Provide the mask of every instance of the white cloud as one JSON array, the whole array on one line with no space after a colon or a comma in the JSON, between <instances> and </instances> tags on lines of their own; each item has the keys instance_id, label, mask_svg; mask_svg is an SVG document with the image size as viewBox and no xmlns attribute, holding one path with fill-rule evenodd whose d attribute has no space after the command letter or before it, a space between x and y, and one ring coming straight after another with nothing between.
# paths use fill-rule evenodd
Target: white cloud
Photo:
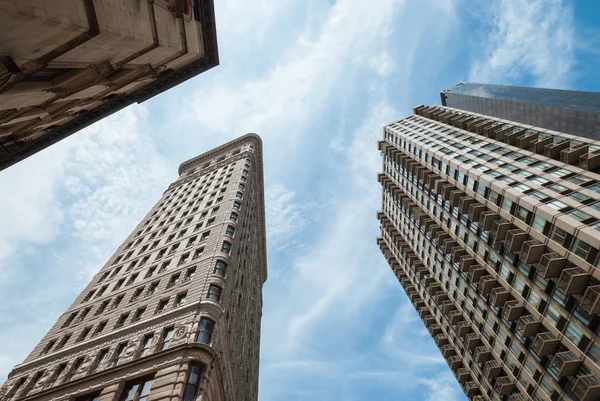
<instances>
[{"instance_id":1,"label":"white cloud","mask_svg":"<svg viewBox=\"0 0 600 401\"><path fill-rule=\"evenodd\" d=\"M538 87L565 88L569 82L569 73L575 65L573 8L569 3L563 0L501 0L497 8L491 8L495 14L492 31L483 49L483 60L476 61L471 71L469 80L473 82L494 83L503 83L509 80L515 80L524 76L531 77ZM489 18L488 14L483 18Z\"/></svg>"}]
</instances>

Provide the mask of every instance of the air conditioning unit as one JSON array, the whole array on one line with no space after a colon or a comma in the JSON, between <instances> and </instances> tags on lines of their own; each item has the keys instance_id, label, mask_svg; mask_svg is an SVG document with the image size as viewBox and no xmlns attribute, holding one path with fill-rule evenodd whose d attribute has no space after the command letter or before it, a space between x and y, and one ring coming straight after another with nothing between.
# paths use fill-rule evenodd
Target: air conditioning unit
<instances>
[{"instance_id":1,"label":"air conditioning unit","mask_svg":"<svg viewBox=\"0 0 600 401\"><path fill-rule=\"evenodd\" d=\"M532 315L525 315L520 318L517 325L516 329L516 333L523 337L529 337L534 335L538 332L541 322Z\"/></svg>"},{"instance_id":2,"label":"air conditioning unit","mask_svg":"<svg viewBox=\"0 0 600 401\"><path fill-rule=\"evenodd\" d=\"M593 286L589 286L586 290L584 296L579 300L581 308L585 310L588 314L593 315L600 314L600 285Z\"/></svg>"},{"instance_id":3,"label":"air conditioning unit","mask_svg":"<svg viewBox=\"0 0 600 401\"><path fill-rule=\"evenodd\" d=\"M467 254L466 250L464 249L460 246L456 246L451 248L451 261L454 263L459 262L460 258L465 255Z\"/></svg>"},{"instance_id":4,"label":"air conditioning unit","mask_svg":"<svg viewBox=\"0 0 600 401\"><path fill-rule=\"evenodd\" d=\"M522 314L524 307L520 304L518 300L507 301L504 305L503 312L502 311L503 316L506 320L510 322L515 320L519 318Z\"/></svg>"},{"instance_id":5,"label":"air conditioning unit","mask_svg":"<svg viewBox=\"0 0 600 401\"><path fill-rule=\"evenodd\" d=\"M512 230L508 230L506 234L506 238L504 243L504 247L510 252L520 251L524 243L529 237L527 233L520 229L514 229Z\"/></svg>"},{"instance_id":6,"label":"air conditioning unit","mask_svg":"<svg viewBox=\"0 0 600 401\"><path fill-rule=\"evenodd\" d=\"M541 357L554 353L560 342L561 341L552 334L553 333L547 332L537 334L534 340L531 348L537 355Z\"/></svg>"},{"instance_id":7,"label":"air conditioning unit","mask_svg":"<svg viewBox=\"0 0 600 401\"><path fill-rule=\"evenodd\" d=\"M496 277L491 275L485 275L480 278L478 285L478 287L481 293L486 294L486 295L491 293L492 289L498 285Z\"/></svg>"},{"instance_id":8,"label":"air conditioning unit","mask_svg":"<svg viewBox=\"0 0 600 401\"><path fill-rule=\"evenodd\" d=\"M557 287L563 291L566 295L579 294L584 292L591 275L579 267L573 267L575 268L564 269L557 283Z\"/></svg>"},{"instance_id":9,"label":"air conditioning unit","mask_svg":"<svg viewBox=\"0 0 600 401\"><path fill-rule=\"evenodd\" d=\"M543 254L539 263L537 272L541 277L545 279L554 278L558 277L566 264L567 258L555 252Z\"/></svg>"},{"instance_id":10,"label":"air conditioning unit","mask_svg":"<svg viewBox=\"0 0 600 401\"><path fill-rule=\"evenodd\" d=\"M464 273L468 273L472 265L476 264L475 259L469 255L464 255L460 257L459 262L459 270Z\"/></svg>"},{"instance_id":11,"label":"air conditioning unit","mask_svg":"<svg viewBox=\"0 0 600 401\"><path fill-rule=\"evenodd\" d=\"M544 151L544 156L557 160L560 160L560 154L562 150L569 148L570 143L570 139L563 139L549 144L545 146Z\"/></svg>"},{"instance_id":12,"label":"air conditioning unit","mask_svg":"<svg viewBox=\"0 0 600 401\"><path fill-rule=\"evenodd\" d=\"M553 139L554 138L550 135L546 136L541 136L545 134L540 134L537 139L533 139L530 143L530 146L529 150L538 154L543 154L545 149L545 146L552 143Z\"/></svg>"},{"instance_id":13,"label":"air conditioning unit","mask_svg":"<svg viewBox=\"0 0 600 401\"><path fill-rule=\"evenodd\" d=\"M490 360L486 362L485 361L484 368L484 372L483 372L486 377L490 379L498 377L502 372L503 365L502 362L495 360Z\"/></svg>"},{"instance_id":14,"label":"air conditioning unit","mask_svg":"<svg viewBox=\"0 0 600 401\"><path fill-rule=\"evenodd\" d=\"M582 143L567 149L563 149L560 153L560 158L561 162L569 164L574 164L579 163L580 157L588 153L589 146L585 143Z\"/></svg>"},{"instance_id":15,"label":"air conditioning unit","mask_svg":"<svg viewBox=\"0 0 600 401\"><path fill-rule=\"evenodd\" d=\"M493 305L497 307L501 307L509 300L510 296L510 291L505 289L504 287L497 287L492 289L491 294L491 301Z\"/></svg>"},{"instance_id":16,"label":"air conditioning unit","mask_svg":"<svg viewBox=\"0 0 600 401\"><path fill-rule=\"evenodd\" d=\"M497 394L501 395L505 395L509 394L514 390L515 386L515 380L508 377L509 376L504 376L502 377L498 377L494 385L494 389Z\"/></svg>"},{"instance_id":17,"label":"air conditioning unit","mask_svg":"<svg viewBox=\"0 0 600 401\"><path fill-rule=\"evenodd\" d=\"M557 372L558 377L573 376L577 373L581 365L583 358L577 355L570 351L556 353L548 368L551 371Z\"/></svg>"},{"instance_id":18,"label":"air conditioning unit","mask_svg":"<svg viewBox=\"0 0 600 401\"><path fill-rule=\"evenodd\" d=\"M538 137L538 133L536 131L532 131L528 130L524 135L518 138L517 137L516 145L520 148L527 150L529 150L530 145L531 141L537 138Z\"/></svg>"},{"instance_id":19,"label":"air conditioning unit","mask_svg":"<svg viewBox=\"0 0 600 401\"><path fill-rule=\"evenodd\" d=\"M590 375L580 376L576 378L575 384L573 386L573 392L577 397L581 401L597 401L600 397L600 376L593 374Z\"/></svg>"},{"instance_id":20,"label":"air conditioning unit","mask_svg":"<svg viewBox=\"0 0 600 401\"><path fill-rule=\"evenodd\" d=\"M461 357L457 355L453 355L455 356L450 356L447 361L450 368L450 369L455 370L462 367L463 365L463 363Z\"/></svg>"},{"instance_id":21,"label":"air conditioning unit","mask_svg":"<svg viewBox=\"0 0 600 401\"><path fill-rule=\"evenodd\" d=\"M546 246L540 242L536 240L529 240L523 242L520 258L524 263L528 264L537 263L540 261L543 254L545 252Z\"/></svg>"},{"instance_id":22,"label":"air conditioning unit","mask_svg":"<svg viewBox=\"0 0 600 401\"><path fill-rule=\"evenodd\" d=\"M484 346L479 346L475 348L474 353L474 359L476 363L481 363L487 361L491 355L491 350L488 346L482 345Z\"/></svg>"},{"instance_id":23,"label":"air conditioning unit","mask_svg":"<svg viewBox=\"0 0 600 401\"><path fill-rule=\"evenodd\" d=\"M459 205L459 201L461 197L465 196L465 193L461 190L457 189L453 189L455 190L450 191L449 198L450 204L452 207L456 207Z\"/></svg>"},{"instance_id":24,"label":"air conditioning unit","mask_svg":"<svg viewBox=\"0 0 600 401\"><path fill-rule=\"evenodd\" d=\"M479 282L480 278L487 273L486 269L478 265L480 267L476 268L471 268L470 275L470 281L471 283L475 283Z\"/></svg>"},{"instance_id":25,"label":"air conditioning unit","mask_svg":"<svg viewBox=\"0 0 600 401\"><path fill-rule=\"evenodd\" d=\"M499 214L493 211L483 211L481 214L480 218L479 223L482 229L482 231L488 231L493 227L493 223L501 216Z\"/></svg>"},{"instance_id":26,"label":"air conditioning unit","mask_svg":"<svg viewBox=\"0 0 600 401\"><path fill-rule=\"evenodd\" d=\"M468 212L471 205L475 203L476 203L476 201L473 197L469 196L462 196L459 200L459 206L458 204L459 211L462 215Z\"/></svg>"},{"instance_id":27,"label":"air conditioning unit","mask_svg":"<svg viewBox=\"0 0 600 401\"><path fill-rule=\"evenodd\" d=\"M580 156L579 164L581 168L590 171L597 171L600 167L600 151L597 151Z\"/></svg>"},{"instance_id":28,"label":"air conditioning unit","mask_svg":"<svg viewBox=\"0 0 600 401\"><path fill-rule=\"evenodd\" d=\"M467 368L460 368L456 371L455 375L459 383L463 383L471 379L470 370Z\"/></svg>"},{"instance_id":29,"label":"air conditioning unit","mask_svg":"<svg viewBox=\"0 0 600 401\"><path fill-rule=\"evenodd\" d=\"M486 209L486 207L478 202L474 202L469 206L468 217L470 221L474 222L478 222L480 219L481 215Z\"/></svg>"},{"instance_id":30,"label":"air conditioning unit","mask_svg":"<svg viewBox=\"0 0 600 401\"><path fill-rule=\"evenodd\" d=\"M496 220L493 224L491 236L493 237L495 242L499 241L503 241L505 239L508 232L513 226L512 223L500 220Z\"/></svg>"}]
</instances>

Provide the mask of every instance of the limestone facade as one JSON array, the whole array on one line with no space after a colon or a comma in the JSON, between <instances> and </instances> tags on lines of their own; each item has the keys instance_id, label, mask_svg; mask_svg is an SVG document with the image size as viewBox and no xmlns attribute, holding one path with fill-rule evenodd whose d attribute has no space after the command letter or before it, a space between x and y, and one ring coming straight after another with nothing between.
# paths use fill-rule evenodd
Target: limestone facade
<instances>
[{"instance_id":1,"label":"limestone facade","mask_svg":"<svg viewBox=\"0 0 600 401\"><path fill-rule=\"evenodd\" d=\"M261 142L259 136L248 134L182 164L179 170L179 177L164 193L162 197L33 350L23 363L15 367L0 390L0 400L105 401L164 401L169 400L204 401L257 400L262 287L267 277ZM144 382L148 394L143 395Z\"/></svg>"},{"instance_id":2,"label":"limestone facade","mask_svg":"<svg viewBox=\"0 0 600 401\"><path fill-rule=\"evenodd\" d=\"M600 180L598 157L599 141L444 106L418 106L412 115L386 126L379 147L383 160L383 172L378 176L382 187L382 210L377 213L382 233L377 243L466 395L488 401L594 401L600 399Z\"/></svg>"},{"instance_id":3,"label":"limestone facade","mask_svg":"<svg viewBox=\"0 0 600 401\"><path fill-rule=\"evenodd\" d=\"M218 57L213 0L0 0L0 170L7 167L134 102L141 102L217 65Z\"/></svg>"}]
</instances>

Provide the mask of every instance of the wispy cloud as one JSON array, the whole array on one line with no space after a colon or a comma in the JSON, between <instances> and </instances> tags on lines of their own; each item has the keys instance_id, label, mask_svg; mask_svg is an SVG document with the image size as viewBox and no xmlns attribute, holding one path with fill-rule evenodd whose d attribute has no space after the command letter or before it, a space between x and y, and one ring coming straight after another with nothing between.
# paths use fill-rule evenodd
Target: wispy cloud
<instances>
[{"instance_id":1,"label":"wispy cloud","mask_svg":"<svg viewBox=\"0 0 600 401\"><path fill-rule=\"evenodd\" d=\"M576 62L575 51L575 30L572 4L564 0L501 0L496 7L491 7L494 14L492 31L484 45L483 56L474 63L469 78L471 82L500 83L521 80L525 77L532 81L536 86L556 88L564 88L568 86L571 78L570 73ZM488 14L483 18L491 18Z\"/></svg>"}]
</instances>

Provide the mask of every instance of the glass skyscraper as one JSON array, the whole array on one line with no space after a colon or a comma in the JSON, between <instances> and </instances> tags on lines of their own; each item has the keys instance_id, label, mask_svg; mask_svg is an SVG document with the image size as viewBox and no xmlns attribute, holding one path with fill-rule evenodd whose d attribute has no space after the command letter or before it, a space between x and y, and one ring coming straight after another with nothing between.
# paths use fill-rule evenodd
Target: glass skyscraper
<instances>
[{"instance_id":1,"label":"glass skyscraper","mask_svg":"<svg viewBox=\"0 0 600 401\"><path fill-rule=\"evenodd\" d=\"M526 87L472 83L459 83L451 88L441 91L441 97L442 105L482 114L534 126L593 139L600 140L600 93Z\"/></svg>"}]
</instances>

